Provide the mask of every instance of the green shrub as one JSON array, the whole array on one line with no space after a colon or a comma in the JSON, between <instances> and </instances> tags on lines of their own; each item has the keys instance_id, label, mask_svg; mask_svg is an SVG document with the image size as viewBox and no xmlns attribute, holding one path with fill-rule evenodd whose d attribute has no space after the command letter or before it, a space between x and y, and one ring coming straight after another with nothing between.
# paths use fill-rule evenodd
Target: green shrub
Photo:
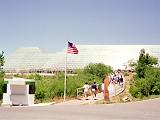
<instances>
[{"instance_id":1,"label":"green shrub","mask_svg":"<svg viewBox=\"0 0 160 120\"><path fill-rule=\"evenodd\" d=\"M58 79L54 79L51 83L50 81L50 85L47 86L49 86L48 89L49 90L48 97L52 98L57 97L62 97L64 94L64 78L60 80L59 81L59 77Z\"/></svg>"},{"instance_id":2,"label":"green shrub","mask_svg":"<svg viewBox=\"0 0 160 120\"><path fill-rule=\"evenodd\" d=\"M158 64L158 58L151 56L147 53L145 53L145 49L141 49L138 61L137 63L138 63L136 67L136 72L139 78L145 78L145 72L147 68L148 67L152 67L150 66Z\"/></svg>"},{"instance_id":3,"label":"green shrub","mask_svg":"<svg viewBox=\"0 0 160 120\"><path fill-rule=\"evenodd\" d=\"M89 73L98 77L103 80L106 76L107 75L108 75L112 72L114 71L112 70L111 66L108 66L102 63L97 63L95 64L91 63L84 68L84 73Z\"/></svg>"},{"instance_id":4,"label":"green shrub","mask_svg":"<svg viewBox=\"0 0 160 120\"><path fill-rule=\"evenodd\" d=\"M147 52L146 54L144 49L143 48L140 52L139 59L137 63L138 63L136 67L136 73L137 73L134 77L134 82L131 86L130 88L130 92L132 95L132 96L141 98L142 97L147 96L147 97L151 95L160 95L160 68L154 68L153 65L156 65L158 63L158 59L156 57L150 56Z\"/></svg>"},{"instance_id":5,"label":"green shrub","mask_svg":"<svg viewBox=\"0 0 160 120\"><path fill-rule=\"evenodd\" d=\"M141 78L141 79L136 76L133 78L135 78L134 82L131 86L130 89L130 93L131 93L133 97L141 97L153 95L160 95L160 68L147 67L145 73L145 78Z\"/></svg>"},{"instance_id":6,"label":"green shrub","mask_svg":"<svg viewBox=\"0 0 160 120\"><path fill-rule=\"evenodd\" d=\"M107 66L106 66L103 64L90 64L88 67L84 67L87 69L80 69L76 71L78 73L73 76L67 76L67 82L66 96L73 97L77 96L76 95L76 91L78 87L79 88L83 86L85 82L87 82L91 85L94 81L98 83L101 83L105 75L109 74L112 70L111 67ZM64 93L64 77L65 79L64 73L59 73L54 76L50 77L41 76L37 74L32 74L27 77L27 78L31 79L35 79L36 85L35 98L41 101L43 101L48 99L52 99L55 97L63 97Z\"/></svg>"},{"instance_id":7,"label":"green shrub","mask_svg":"<svg viewBox=\"0 0 160 120\"><path fill-rule=\"evenodd\" d=\"M42 76L36 73L34 74L32 74L27 77L28 79L41 80L42 80Z\"/></svg>"},{"instance_id":8,"label":"green shrub","mask_svg":"<svg viewBox=\"0 0 160 120\"><path fill-rule=\"evenodd\" d=\"M37 90L35 94L36 99L40 99L41 100L45 98L45 91L41 89L39 90Z\"/></svg>"},{"instance_id":9,"label":"green shrub","mask_svg":"<svg viewBox=\"0 0 160 120\"><path fill-rule=\"evenodd\" d=\"M142 92L143 90L144 83L142 83L146 80L142 79L138 79L140 80L135 80L134 83L130 88L130 93L131 93L133 97L138 98L142 98L143 96Z\"/></svg>"},{"instance_id":10,"label":"green shrub","mask_svg":"<svg viewBox=\"0 0 160 120\"><path fill-rule=\"evenodd\" d=\"M3 89L4 77L4 72L2 71L0 71L0 101L2 99L3 95Z\"/></svg>"},{"instance_id":11,"label":"green shrub","mask_svg":"<svg viewBox=\"0 0 160 120\"><path fill-rule=\"evenodd\" d=\"M160 95L160 82L156 82L155 86L153 87L151 91L153 95Z\"/></svg>"},{"instance_id":12,"label":"green shrub","mask_svg":"<svg viewBox=\"0 0 160 120\"><path fill-rule=\"evenodd\" d=\"M3 82L4 81L0 80L0 101L3 97Z\"/></svg>"}]
</instances>

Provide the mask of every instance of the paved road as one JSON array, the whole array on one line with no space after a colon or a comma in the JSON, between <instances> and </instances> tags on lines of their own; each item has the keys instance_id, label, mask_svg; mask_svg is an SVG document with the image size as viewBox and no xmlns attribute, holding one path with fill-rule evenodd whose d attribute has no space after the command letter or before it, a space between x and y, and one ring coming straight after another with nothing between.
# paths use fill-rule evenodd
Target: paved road
<instances>
[{"instance_id":1,"label":"paved road","mask_svg":"<svg viewBox=\"0 0 160 120\"><path fill-rule=\"evenodd\" d=\"M54 105L42 107L1 107L0 110L0 120L160 120L160 98L152 100L131 103L121 104L98 105Z\"/></svg>"}]
</instances>

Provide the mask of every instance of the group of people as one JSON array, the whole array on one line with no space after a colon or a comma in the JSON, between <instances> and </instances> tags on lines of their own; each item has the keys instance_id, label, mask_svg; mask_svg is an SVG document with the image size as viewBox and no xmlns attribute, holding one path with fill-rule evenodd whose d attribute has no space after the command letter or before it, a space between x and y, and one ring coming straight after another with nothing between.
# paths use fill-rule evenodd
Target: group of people
<instances>
[{"instance_id":1,"label":"group of people","mask_svg":"<svg viewBox=\"0 0 160 120\"><path fill-rule=\"evenodd\" d=\"M95 81L91 86L87 83L89 82L86 82L83 88L84 88L84 96L87 101L88 97L90 91L89 91L91 87L91 92L94 99L96 99L96 97L98 90L98 86ZM115 85L115 84L119 84L122 88L123 86L123 75L121 71L117 71L113 73L108 77L109 81L110 82ZM104 92L104 81L101 85L101 92Z\"/></svg>"},{"instance_id":2,"label":"group of people","mask_svg":"<svg viewBox=\"0 0 160 120\"><path fill-rule=\"evenodd\" d=\"M84 86L84 96L86 100L88 99L89 91L90 88L91 88L92 95L95 100L97 94L98 88L97 84L96 83L95 81L90 87L89 85L87 81Z\"/></svg>"},{"instance_id":3,"label":"group of people","mask_svg":"<svg viewBox=\"0 0 160 120\"><path fill-rule=\"evenodd\" d=\"M113 84L119 84L122 88L123 86L123 76L121 71L117 71L115 72L110 75L110 79Z\"/></svg>"}]
</instances>

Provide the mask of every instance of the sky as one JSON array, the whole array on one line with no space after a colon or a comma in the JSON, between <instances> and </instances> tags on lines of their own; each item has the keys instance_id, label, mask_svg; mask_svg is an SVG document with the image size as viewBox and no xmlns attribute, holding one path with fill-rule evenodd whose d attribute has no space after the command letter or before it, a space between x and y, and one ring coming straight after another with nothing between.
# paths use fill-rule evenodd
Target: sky
<instances>
[{"instance_id":1,"label":"sky","mask_svg":"<svg viewBox=\"0 0 160 120\"><path fill-rule=\"evenodd\" d=\"M130 44L160 44L160 0L0 0L0 50L3 50L7 55L13 53L17 49L23 47L39 47L47 51L52 53L56 52L61 51L66 47L67 40L79 45L91 45Z\"/></svg>"}]
</instances>

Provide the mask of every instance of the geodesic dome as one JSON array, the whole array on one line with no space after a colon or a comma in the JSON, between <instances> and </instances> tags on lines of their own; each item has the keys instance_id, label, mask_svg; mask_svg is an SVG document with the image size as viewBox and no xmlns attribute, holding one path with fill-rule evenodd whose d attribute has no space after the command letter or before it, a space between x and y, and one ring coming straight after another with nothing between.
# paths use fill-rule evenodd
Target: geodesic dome
<instances>
[{"instance_id":1,"label":"geodesic dome","mask_svg":"<svg viewBox=\"0 0 160 120\"><path fill-rule=\"evenodd\" d=\"M149 54L159 58L160 61L160 45L77 45L79 52L78 54L67 54L67 69L70 70L74 70L80 68L82 68L90 63L103 63L111 66L115 69L124 69L124 64L129 60L134 59L135 61L138 59L139 53L142 48L144 48L146 52L150 53ZM17 50L11 55L6 59L6 62L4 68L5 71L46 71L44 70L51 71L64 71L65 67L66 53L66 49L62 50L61 52L55 53L49 53L45 52L39 48L37 47L29 47L25 48L21 48Z\"/></svg>"}]
</instances>

